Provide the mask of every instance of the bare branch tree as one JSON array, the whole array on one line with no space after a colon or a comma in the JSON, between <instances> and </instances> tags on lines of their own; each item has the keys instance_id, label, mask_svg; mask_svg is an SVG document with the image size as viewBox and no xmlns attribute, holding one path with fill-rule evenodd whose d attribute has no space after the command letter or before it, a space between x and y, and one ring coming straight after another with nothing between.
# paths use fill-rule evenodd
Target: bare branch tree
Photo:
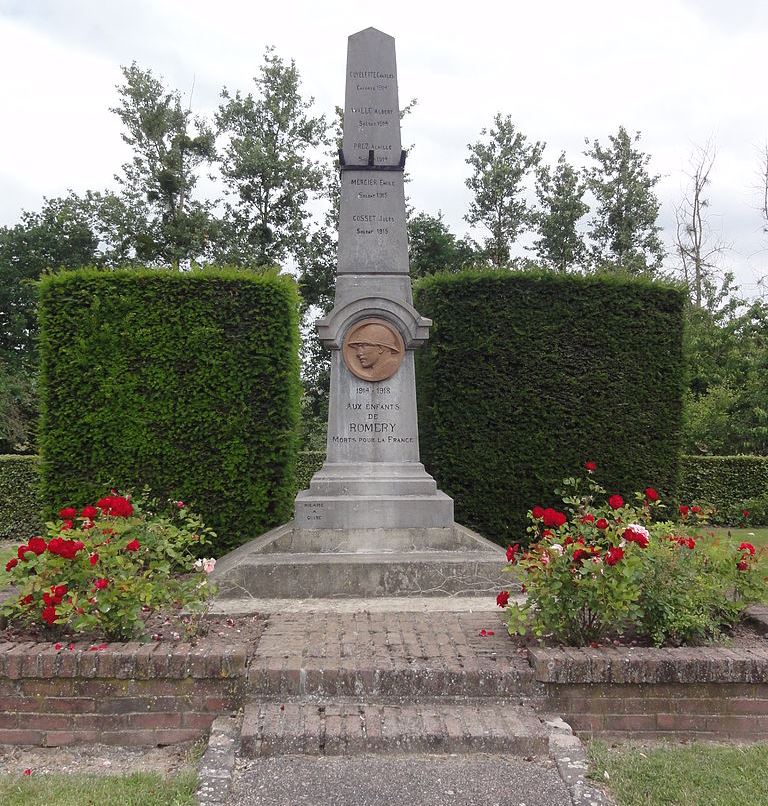
<instances>
[{"instance_id":1,"label":"bare branch tree","mask_svg":"<svg viewBox=\"0 0 768 806\"><path fill-rule=\"evenodd\" d=\"M707 214L709 206L708 187L717 151L710 140L702 147L697 148L691 156L691 169L686 175L690 181L680 203L675 209L676 225L675 249L680 259L682 273L695 305L701 308L705 298L708 284L711 288L718 266L718 258L728 247L713 235ZM768 205L768 194L765 201Z\"/></svg>"}]
</instances>

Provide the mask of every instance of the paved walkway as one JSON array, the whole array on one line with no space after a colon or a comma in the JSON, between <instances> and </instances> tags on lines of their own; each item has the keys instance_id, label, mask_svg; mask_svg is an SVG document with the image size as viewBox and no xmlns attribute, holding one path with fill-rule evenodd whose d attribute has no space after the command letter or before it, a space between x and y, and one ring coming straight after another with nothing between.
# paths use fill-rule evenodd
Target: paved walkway
<instances>
[{"instance_id":1,"label":"paved walkway","mask_svg":"<svg viewBox=\"0 0 768 806\"><path fill-rule=\"evenodd\" d=\"M529 707L538 694L525 652L510 640L493 600L467 598L463 600L400 599L387 608L382 601L359 600L304 602L301 608L292 601L269 600L270 608L247 606L246 612L262 612L268 617L249 671L250 702L240 723L218 719L202 764L201 803L240 806L359 806L441 804L460 806L564 806L607 803L585 783L584 749L565 726L549 726Z\"/></svg>"}]
</instances>

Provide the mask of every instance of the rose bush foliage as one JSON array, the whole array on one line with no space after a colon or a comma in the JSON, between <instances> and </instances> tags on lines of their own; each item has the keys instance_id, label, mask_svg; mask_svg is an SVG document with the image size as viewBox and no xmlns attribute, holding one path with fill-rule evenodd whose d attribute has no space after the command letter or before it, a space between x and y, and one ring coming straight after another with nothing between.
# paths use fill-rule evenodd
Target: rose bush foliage
<instances>
[{"instance_id":1,"label":"rose bush foliage","mask_svg":"<svg viewBox=\"0 0 768 806\"><path fill-rule=\"evenodd\" d=\"M206 577L214 561L198 561L201 548L215 535L184 502L169 502L165 508L150 500L146 492L138 501L114 493L82 509L67 506L59 511L59 519L46 524L46 537L35 536L19 547L15 558L8 561L5 568L17 593L3 604L2 611L12 623L42 623L59 632L100 633L113 640L133 637L141 631L143 615L173 603L193 608L202 604L211 593Z\"/></svg>"},{"instance_id":2,"label":"rose bush foliage","mask_svg":"<svg viewBox=\"0 0 768 806\"><path fill-rule=\"evenodd\" d=\"M618 493L609 494L592 477L597 467L589 461L585 478L566 478L560 491L565 512L534 507L529 511L530 546L525 551L514 545L507 550L508 569L520 576L527 599L519 604L502 595L496 602L505 609L509 634L548 636L568 645L584 645L626 633L657 646L689 644L713 639L734 625L747 604L767 600L766 585L768 566L764 553L745 542L738 548L697 533L706 522L707 512L698 505L680 505L674 522L652 486L627 501Z\"/></svg>"}]
</instances>

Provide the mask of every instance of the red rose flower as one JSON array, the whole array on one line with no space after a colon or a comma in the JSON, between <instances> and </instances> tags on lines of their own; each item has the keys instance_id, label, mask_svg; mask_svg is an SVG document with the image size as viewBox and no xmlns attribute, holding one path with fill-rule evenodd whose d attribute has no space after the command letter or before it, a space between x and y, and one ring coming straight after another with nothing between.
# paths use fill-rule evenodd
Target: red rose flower
<instances>
[{"instance_id":1,"label":"red rose flower","mask_svg":"<svg viewBox=\"0 0 768 806\"><path fill-rule=\"evenodd\" d=\"M47 545L46 541L41 537L34 537L29 540L28 547L33 552L38 556L42 554L46 551Z\"/></svg>"},{"instance_id":2,"label":"red rose flower","mask_svg":"<svg viewBox=\"0 0 768 806\"><path fill-rule=\"evenodd\" d=\"M62 523L62 528L61 526L62 531L66 531L74 529L73 528L73 521L71 520L64 520Z\"/></svg>"},{"instance_id":3,"label":"red rose flower","mask_svg":"<svg viewBox=\"0 0 768 806\"><path fill-rule=\"evenodd\" d=\"M512 546L508 546L506 552L506 558L508 562L514 563L516 555L519 549L519 544L515 544Z\"/></svg>"},{"instance_id":4,"label":"red rose flower","mask_svg":"<svg viewBox=\"0 0 768 806\"><path fill-rule=\"evenodd\" d=\"M686 546L688 548L692 550L695 548L696 544L695 540L691 537L677 537L675 539L678 544L682 546Z\"/></svg>"},{"instance_id":5,"label":"red rose flower","mask_svg":"<svg viewBox=\"0 0 768 806\"><path fill-rule=\"evenodd\" d=\"M604 518L601 518L596 521L595 526L599 529L603 530L608 529L609 525L608 521Z\"/></svg>"},{"instance_id":6,"label":"red rose flower","mask_svg":"<svg viewBox=\"0 0 768 806\"><path fill-rule=\"evenodd\" d=\"M13 558L8 561L8 562L5 567L6 571L9 572L17 565L18 565L18 560L17 558Z\"/></svg>"},{"instance_id":7,"label":"red rose flower","mask_svg":"<svg viewBox=\"0 0 768 806\"><path fill-rule=\"evenodd\" d=\"M750 543L746 542L742 542L739 547L739 551L746 551L752 556L754 556L756 552L755 547Z\"/></svg>"},{"instance_id":8,"label":"red rose flower","mask_svg":"<svg viewBox=\"0 0 768 806\"><path fill-rule=\"evenodd\" d=\"M649 541L647 530L641 527L629 527L622 532L622 537L628 542L635 542L642 548L647 548Z\"/></svg>"},{"instance_id":9,"label":"red rose flower","mask_svg":"<svg viewBox=\"0 0 768 806\"><path fill-rule=\"evenodd\" d=\"M507 606L510 596L509 591L503 590L498 594L496 598L496 602L498 606L503 608Z\"/></svg>"},{"instance_id":10,"label":"red rose flower","mask_svg":"<svg viewBox=\"0 0 768 806\"><path fill-rule=\"evenodd\" d=\"M74 519L77 515L77 510L73 507L66 507L59 510L58 514L61 519L68 520Z\"/></svg>"},{"instance_id":11,"label":"red rose flower","mask_svg":"<svg viewBox=\"0 0 768 806\"><path fill-rule=\"evenodd\" d=\"M132 505L128 499L124 497L114 495L105 497L99 500L96 505L105 515L113 517L129 517L133 514L134 510Z\"/></svg>"},{"instance_id":12,"label":"red rose flower","mask_svg":"<svg viewBox=\"0 0 768 806\"><path fill-rule=\"evenodd\" d=\"M92 552L89 556L89 562L92 566L98 563L99 559L99 556L97 552Z\"/></svg>"},{"instance_id":13,"label":"red rose flower","mask_svg":"<svg viewBox=\"0 0 768 806\"><path fill-rule=\"evenodd\" d=\"M595 518L594 514L588 513L579 518L582 524L593 523L595 522Z\"/></svg>"},{"instance_id":14,"label":"red rose flower","mask_svg":"<svg viewBox=\"0 0 768 806\"><path fill-rule=\"evenodd\" d=\"M544 509L543 518L544 527L558 528L566 523L567 519L565 514L551 508Z\"/></svg>"},{"instance_id":15,"label":"red rose flower","mask_svg":"<svg viewBox=\"0 0 768 806\"><path fill-rule=\"evenodd\" d=\"M94 581L94 587L98 590L102 590L107 588L109 584L109 580L105 578L99 578Z\"/></svg>"},{"instance_id":16,"label":"red rose flower","mask_svg":"<svg viewBox=\"0 0 768 806\"><path fill-rule=\"evenodd\" d=\"M84 507L81 513L82 518L91 520L95 519L98 515L98 511L96 507L92 505L87 505L89 506Z\"/></svg>"},{"instance_id":17,"label":"red rose flower","mask_svg":"<svg viewBox=\"0 0 768 806\"><path fill-rule=\"evenodd\" d=\"M683 518L684 518L688 517L689 511L690 511L688 506L686 505L681 505L678 507L679 513Z\"/></svg>"},{"instance_id":18,"label":"red rose flower","mask_svg":"<svg viewBox=\"0 0 768 806\"><path fill-rule=\"evenodd\" d=\"M745 509L743 510L742 511L742 515L745 519L750 517L750 511Z\"/></svg>"},{"instance_id":19,"label":"red rose flower","mask_svg":"<svg viewBox=\"0 0 768 806\"><path fill-rule=\"evenodd\" d=\"M33 594L29 594L19 599L21 605L27 605L32 604L34 598Z\"/></svg>"},{"instance_id":20,"label":"red rose flower","mask_svg":"<svg viewBox=\"0 0 768 806\"><path fill-rule=\"evenodd\" d=\"M41 614L43 620L50 626L54 624L57 618L55 607L49 605L44 607Z\"/></svg>"},{"instance_id":21,"label":"red rose flower","mask_svg":"<svg viewBox=\"0 0 768 806\"><path fill-rule=\"evenodd\" d=\"M623 498L619 494L615 494L610 496L608 500L608 504L612 509L616 510L622 507L624 504Z\"/></svg>"},{"instance_id":22,"label":"red rose flower","mask_svg":"<svg viewBox=\"0 0 768 806\"><path fill-rule=\"evenodd\" d=\"M690 510L692 514L699 514L701 511L701 507L697 505L692 505L694 506L691 506Z\"/></svg>"},{"instance_id":23,"label":"red rose flower","mask_svg":"<svg viewBox=\"0 0 768 806\"><path fill-rule=\"evenodd\" d=\"M738 562L736 566L738 571L744 571L748 570L748 562L746 559L742 559L742 560Z\"/></svg>"},{"instance_id":24,"label":"red rose flower","mask_svg":"<svg viewBox=\"0 0 768 806\"><path fill-rule=\"evenodd\" d=\"M624 550L620 547L610 547L607 552L605 558L605 563L610 566L615 566L624 556Z\"/></svg>"},{"instance_id":25,"label":"red rose flower","mask_svg":"<svg viewBox=\"0 0 768 806\"><path fill-rule=\"evenodd\" d=\"M29 547L28 545L20 545L17 550L17 556L19 560L25 561L25 553L34 553Z\"/></svg>"},{"instance_id":26,"label":"red rose flower","mask_svg":"<svg viewBox=\"0 0 768 806\"><path fill-rule=\"evenodd\" d=\"M583 466L587 471L591 473L596 471L597 467L596 463L590 460L585 462Z\"/></svg>"},{"instance_id":27,"label":"red rose flower","mask_svg":"<svg viewBox=\"0 0 768 806\"><path fill-rule=\"evenodd\" d=\"M543 519L545 511L543 507L536 505L531 509L531 514L534 519Z\"/></svg>"},{"instance_id":28,"label":"red rose flower","mask_svg":"<svg viewBox=\"0 0 768 806\"><path fill-rule=\"evenodd\" d=\"M582 562L585 559L589 558L590 552L585 549L579 548L574 551L572 556L573 562L578 563Z\"/></svg>"},{"instance_id":29,"label":"red rose flower","mask_svg":"<svg viewBox=\"0 0 768 806\"><path fill-rule=\"evenodd\" d=\"M126 544L126 550L130 552L134 552L138 551L140 547L140 542L135 537L133 540Z\"/></svg>"},{"instance_id":30,"label":"red rose flower","mask_svg":"<svg viewBox=\"0 0 768 806\"><path fill-rule=\"evenodd\" d=\"M658 501L659 497L658 493L655 489L651 487L647 487L644 491L645 496L646 500L650 502L654 502Z\"/></svg>"}]
</instances>

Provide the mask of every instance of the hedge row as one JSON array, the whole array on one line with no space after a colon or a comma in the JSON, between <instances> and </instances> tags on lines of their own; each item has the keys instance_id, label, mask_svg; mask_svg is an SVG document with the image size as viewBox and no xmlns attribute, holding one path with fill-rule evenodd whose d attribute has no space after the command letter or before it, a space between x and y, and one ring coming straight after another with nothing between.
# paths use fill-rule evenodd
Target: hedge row
<instances>
[{"instance_id":1,"label":"hedge row","mask_svg":"<svg viewBox=\"0 0 768 806\"><path fill-rule=\"evenodd\" d=\"M298 455L296 474L296 481L295 488L297 492L308 489L312 477L323 465L326 455L325 451L301 451Z\"/></svg>"},{"instance_id":2,"label":"hedge row","mask_svg":"<svg viewBox=\"0 0 768 806\"><path fill-rule=\"evenodd\" d=\"M156 494L192 502L219 535L218 554L288 519L292 511L299 409L298 296L291 278L232 270L209 270L187 273L159 270L101 271L86 269L44 277L40 284L41 423L38 435L42 458L42 499L49 512L65 504L79 506L100 496L112 485L124 489L148 485Z\"/></svg>"},{"instance_id":3,"label":"hedge row","mask_svg":"<svg viewBox=\"0 0 768 806\"><path fill-rule=\"evenodd\" d=\"M684 456L681 460L681 479L679 495L681 501L712 504L716 510L713 520L719 523L733 524L742 522L740 516L743 509L750 511L749 522L755 525L768 523L768 456Z\"/></svg>"},{"instance_id":4,"label":"hedge row","mask_svg":"<svg viewBox=\"0 0 768 806\"><path fill-rule=\"evenodd\" d=\"M415 303L420 312L435 321L428 344L417 352L420 440L423 460L442 488L455 499L457 520L502 543L519 540L525 526L525 513L533 504L558 504L553 491L561 479L576 472L587 458L598 462L598 479L611 490L627 494L650 485L674 497L678 472L683 384L682 342L684 294L674 286L612 276L581 276L472 270L452 275L434 275L415 284Z\"/></svg>"},{"instance_id":5,"label":"hedge row","mask_svg":"<svg viewBox=\"0 0 768 806\"><path fill-rule=\"evenodd\" d=\"M0 540L26 540L31 536L39 533L42 526L39 472L39 458L35 456L0 455Z\"/></svg>"}]
</instances>

